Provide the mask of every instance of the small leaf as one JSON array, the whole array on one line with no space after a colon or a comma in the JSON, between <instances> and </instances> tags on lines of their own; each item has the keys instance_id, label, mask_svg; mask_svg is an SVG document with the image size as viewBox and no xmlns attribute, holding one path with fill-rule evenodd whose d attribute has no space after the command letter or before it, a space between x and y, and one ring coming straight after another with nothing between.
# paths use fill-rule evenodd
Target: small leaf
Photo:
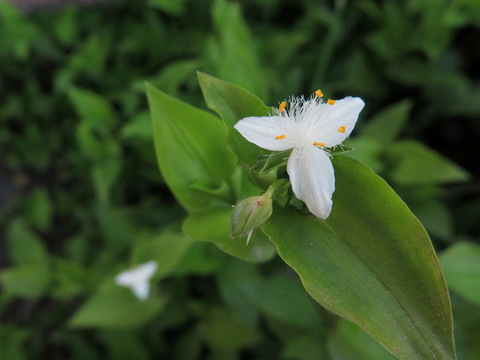
<instances>
[{"instance_id":1,"label":"small leaf","mask_svg":"<svg viewBox=\"0 0 480 360\"><path fill-rule=\"evenodd\" d=\"M32 225L36 227L40 230L45 231L49 229L51 223L53 210L51 201L45 188L42 187L37 189L30 194L26 199L22 207L25 219Z\"/></svg>"},{"instance_id":2,"label":"small leaf","mask_svg":"<svg viewBox=\"0 0 480 360\"><path fill-rule=\"evenodd\" d=\"M225 309L220 307L211 308L206 315L205 331L206 339L211 348L217 353L228 355L233 354L243 347L257 343L260 339L259 334L242 323L229 312Z\"/></svg>"},{"instance_id":3,"label":"small leaf","mask_svg":"<svg viewBox=\"0 0 480 360\"><path fill-rule=\"evenodd\" d=\"M115 123L116 119L115 114L109 102L99 95L88 90L77 88L72 88L69 92L70 99L78 116L86 123L101 123L109 127Z\"/></svg>"},{"instance_id":4,"label":"small leaf","mask_svg":"<svg viewBox=\"0 0 480 360\"><path fill-rule=\"evenodd\" d=\"M185 208L190 211L198 210L207 207L216 197L192 188L193 183L211 184L211 188L219 188L221 180L228 181L234 172L236 160L232 154L225 148L225 140L226 132L225 127L215 116L175 99L148 85L147 91L153 124L154 139L157 158L160 170L165 180L176 197Z\"/></svg>"},{"instance_id":5,"label":"small leaf","mask_svg":"<svg viewBox=\"0 0 480 360\"><path fill-rule=\"evenodd\" d=\"M90 297L74 315L70 320L70 326L78 328L92 327L105 328L123 328L138 327L152 320L164 307L166 301L162 298L154 297L151 293L147 301L140 301L133 295L129 289L119 287L113 284L113 279L111 279L111 284L106 284L96 293Z\"/></svg>"},{"instance_id":6,"label":"small leaf","mask_svg":"<svg viewBox=\"0 0 480 360\"><path fill-rule=\"evenodd\" d=\"M408 119L412 105L411 100L405 100L390 106L379 113L366 124L362 129L361 136L369 137L385 145L390 144L395 140L404 127Z\"/></svg>"},{"instance_id":7,"label":"small leaf","mask_svg":"<svg viewBox=\"0 0 480 360\"><path fill-rule=\"evenodd\" d=\"M440 254L440 262L449 286L453 290L467 299L480 306L480 246L477 244L462 242L450 247Z\"/></svg>"},{"instance_id":8,"label":"small leaf","mask_svg":"<svg viewBox=\"0 0 480 360\"><path fill-rule=\"evenodd\" d=\"M30 299L37 299L44 295L50 282L50 273L48 268L43 264L23 264L20 265L4 269L0 272L0 282L6 296L19 297Z\"/></svg>"},{"instance_id":9,"label":"small leaf","mask_svg":"<svg viewBox=\"0 0 480 360\"><path fill-rule=\"evenodd\" d=\"M334 333L328 340L328 349L332 360L370 360L375 359L388 360L392 360L396 359L356 325L343 319L339 319L336 324L336 328Z\"/></svg>"},{"instance_id":10,"label":"small leaf","mask_svg":"<svg viewBox=\"0 0 480 360\"><path fill-rule=\"evenodd\" d=\"M395 166L391 173L391 178L400 184L408 185L413 184L442 183L464 181L468 180L470 176L467 172L451 161L433 150L416 141L404 141L394 144L389 150L389 154L394 162Z\"/></svg>"},{"instance_id":11,"label":"small leaf","mask_svg":"<svg viewBox=\"0 0 480 360\"><path fill-rule=\"evenodd\" d=\"M182 227L182 231L187 235L195 239L214 242L220 249L227 253L241 258L246 259L250 253L254 243L253 238L247 245L245 237L237 237L233 239L229 236L230 230L230 219L234 209L230 207L216 207L200 212L191 213L184 221Z\"/></svg>"},{"instance_id":12,"label":"small leaf","mask_svg":"<svg viewBox=\"0 0 480 360\"><path fill-rule=\"evenodd\" d=\"M157 262L156 278L159 277L164 277L172 271L192 244L192 239L191 239L180 233L168 232L163 232L152 238L143 239L136 244L133 253L133 263L137 264L152 260Z\"/></svg>"},{"instance_id":13,"label":"small leaf","mask_svg":"<svg viewBox=\"0 0 480 360\"><path fill-rule=\"evenodd\" d=\"M228 129L228 144L231 149L237 156L242 163L246 163L248 167L254 166L260 156L269 154L271 153L249 142L237 131L233 127L238 121L245 117L252 116L266 116L271 112L271 108L265 106L259 98L245 90L233 84L218 79L209 75L199 72L198 75L200 85L206 102L209 108L218 113L221 117Z\"/></svg>"},{"instance_id":14,"label":"small leaf","mask_svg":"<svg viewBox=\"0 0 480 360\"><path fill-rule=\"evenodd\" d=\"M48 254L41 238L31 231L22 219L15 219L10 225L7 231L8 245L9 243L10 258L13 263L18 265L31 264L35 264L47 267L48 265Z\"/></svg>"},{"instance_id":15,"label":"small leaf","mask_svg":"<svg viewBox=\"0 0 480 360\"><path fill-rule=\"evenodd\" d=\"M266 315L288 324L294 325L301 328L313 328L321 326L321 318L311 299L305 292L301 284L297 279L285 277L275 277L277 278L263 279L255 281L252 279L249 284L245 284L244 292L248 300Z\"/></svg>"},{"instance_id":16,"label":"small leaf","mask_svg":"<svg viewBox=\"0 0 480 360\"><path fill-rule=\"evenodd\" d=\"M275 208L272 217L262 228L276 245L279 256L298 273L307 291L323 306L357 324L399 359L455 359L452 323L448 291L432 245L424 229L402 201L384 181L359 162L343 156L334 157L336 181L332 212L326 221L310 216L304 216L289 209Z\"/></svg>"}]
</instances>

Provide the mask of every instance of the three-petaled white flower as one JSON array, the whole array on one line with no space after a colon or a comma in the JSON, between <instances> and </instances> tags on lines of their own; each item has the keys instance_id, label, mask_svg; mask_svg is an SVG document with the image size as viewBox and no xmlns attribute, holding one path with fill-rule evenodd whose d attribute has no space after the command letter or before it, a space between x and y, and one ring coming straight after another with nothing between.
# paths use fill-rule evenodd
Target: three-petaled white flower
<instances>
[{"instance_id":1,"label":"three-petaled white flower","mask_svg":"<svg viewBox=\"0 0 480 360\"><path fill-rule=\"evenodd\" d=\"M286 102L282 102L279 109L275 109L271 116L259 117L247 117L236 123L234 127L249 141L265 149L273 151L282 151L294 148L286 165L293 191L298 198L306 203L309 210L317 217L325 219L329 216L332 208L332 195L335 189L335 177L330 155L326 150L341 144L350 134L354 127L360 112L365 105L362 99L355 97L349 97L336 101L329 99L326 103L322 101L323 95L321 91L317 90L314 97L306 100L302 97L292 98L288 110Z\"/></svg>"},{"instance_id":2,"label":"three-petaled white flower","mask_svg":"<svg viewBox=\"0 0 480 360\"><path fill-rule=\"evenodd\" d=\"M157 263L154 261L150 261L139 265L133 268L122 272L115 277L115 282L117 285L126 287L130 288L136 297L140 300L145 300L148 298L150 287L150 279L155 273L157 269Z\"/></svg>"}]
</instances>

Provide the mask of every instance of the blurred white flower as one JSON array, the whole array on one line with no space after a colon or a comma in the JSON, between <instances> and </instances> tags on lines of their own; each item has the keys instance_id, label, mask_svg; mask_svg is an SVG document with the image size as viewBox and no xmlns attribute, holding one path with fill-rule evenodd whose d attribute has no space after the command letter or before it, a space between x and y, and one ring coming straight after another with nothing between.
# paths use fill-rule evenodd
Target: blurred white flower
<instances>
[{"instance_id":1,"label":"blurred white flower","mask_svg":"<svg viewBox=\"0 0 480 360\"><path fill-rule=\"evenodd\" d=\"M139 265L133 268L122 272L115 277L115 282L117 285L126 287L130 288L136 297L141 300L145 300L148 298L150 287L150 279L155 273L157 269L157 263L154 261L150 261Z\"/></svg>"},{"instance_id":2,"label":"blurred white flower","mask_svg":"<svg viewBox=\"0 0 480 360\"><path fill-rule=\"evenodd\" d=\"M325 150L341 144L352 131L360 113L364 106L363 100L357 97L348 97L337 101L329 99L326 103L322 101L323 95L321 91L317 90L312 98L306 100L302 97L292 98L287 110L287 104L284 100L271 116L257 117L248 117L241 120L234 126L247 140L265 149L275 151L293 150L287 164L287 171L289 175L293 191L298 198L306 203L309 210L317 217L325 219L329 216L332 208L332 195L335 189L335 180L333 166L330 159L330 154Z\"/></svg>"}]
</instances>

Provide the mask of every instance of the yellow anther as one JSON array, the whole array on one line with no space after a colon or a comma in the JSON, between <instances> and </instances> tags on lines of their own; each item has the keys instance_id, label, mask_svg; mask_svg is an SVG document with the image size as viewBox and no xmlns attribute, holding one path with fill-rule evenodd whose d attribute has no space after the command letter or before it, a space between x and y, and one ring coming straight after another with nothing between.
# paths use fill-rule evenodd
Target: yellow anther
<instances>
[{"instance_id":1,"label":"yellow anther","mask_svg":"<svg viewBox=\"0 0 480 360\"><path fill-rule=\"evenodd\" d=\"M346 130L345 126L340 126L338 130L337 131L341 133L345 133L345 129Z\"/></svg>"},{"instance_id":2,"label":"yellow anther","mask_svg":"<svg viewBox=\"0 0 480 360\"><path fill-rule=\"evenodd\" d=\"M277 137L276 135L275 140L279 140L287 138L286 137L286 135L284 134L278 136Z\"/></svg>"},{"instance_id":3,"label":"yellow anther","mask_svg":"<svg viewBox=\"0 0 480 360\"><path fill-rule=\"evenodd\" d=\"M313 145L316 146L324 147L325 145L325 143L317 142L313 142Z\"/></svg>"},{"instance_id":4,"label":"yellow anther","mask_svg":"<svg viewBox=\"0 0 480 360\"><path fill-rule=\"evenodd\" d=\"M329 99L328 99L327 103L330 105L332 105L337 101Z\"/></svg>"},{"instance_id":5,"label":"yellow anther","mask_svg":"<svg viewBox=\"0 0 480 360\"><path fill-rule=\"evenodd\" d=\"M323 94L321 90L319 89L315 91L315 96L320 98L323 97Z\"/></svg>"},{"instance_id":6,"label":"yellow anther","mask_svg":"<svg viewBox=\"0 0 480 360\"><path fill-rule=\"evenodd\" d=\"M282 101L279 107L279 111L282 112L285 110L286 105L287 105L285 101Z\"/></svg>"}]
</instances>

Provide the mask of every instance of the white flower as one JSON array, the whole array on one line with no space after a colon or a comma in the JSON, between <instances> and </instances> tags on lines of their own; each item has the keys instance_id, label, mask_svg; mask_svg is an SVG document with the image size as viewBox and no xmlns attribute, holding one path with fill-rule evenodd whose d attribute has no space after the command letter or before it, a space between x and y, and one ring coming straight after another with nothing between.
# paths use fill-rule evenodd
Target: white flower
<instances>
[{"instance_id":1,"label":"white flower","mask_svg":"<svg viewBox=\"0 0 480 360\"><path fill-rule=\"evenodd\" d=\"M302 97L291 99L289 109L286 109L286 102L282 102L279 109L275 109L273 116L257 117L248 117L241 120L234 126L247 140L267 150L278 151L293 150L287 164L287 171L289 175L293 191L298 198L306 203L309 210L317 217L325 219L329 216L332 208L332 195L335 189L335 180L333 166L330 159L330 154L325 150L341 144L350 134L354 127L360 112L365 105L362 99L355 97L349 97L336 101L329 99L326 103L322 101L323 94L318 89L313 97L307 100Z\"/></svg>"},{"instance_id":2,"label":"white flower","mask_svg":"<svg viewBox=\"0 0 480 360\"><path fill-rule=\"evenodd\" d=\"M141 300L146 300L148 297L150 286L149 282L151 277L154 275L157 269L157 263L154 261L150 261L139 265L129 270L124 271L119 274L115 277L115 282L117 285L126 287L130 288L136 297Z\"/></svg>"}]
</instances>

